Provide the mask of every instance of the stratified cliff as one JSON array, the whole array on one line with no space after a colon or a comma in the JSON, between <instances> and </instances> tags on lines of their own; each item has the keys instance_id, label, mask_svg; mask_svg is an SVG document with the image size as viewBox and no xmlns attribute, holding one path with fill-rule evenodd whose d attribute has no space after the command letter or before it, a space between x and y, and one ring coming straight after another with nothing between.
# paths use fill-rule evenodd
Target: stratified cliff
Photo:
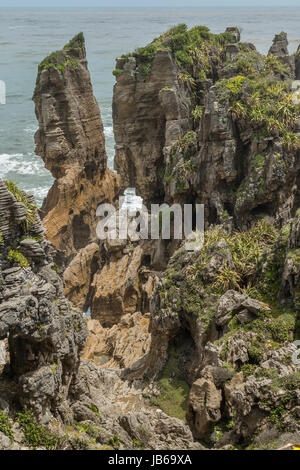
<instances>
[{"instance_id":1,"label":"stratified cliff","mask_svg":"<svg viewBox=\"0 0 300 470\"><path fill-rule=\"evenodd\" d=\"M57 249L65 251L68 260L95 239L96 209L100 203L112 201L116 197L117 187L117 176L107 169L107 160L102 122L99 107L94 97L87 64L84 38L82 32L76 36L60 51L54 52L40 63L34 95L35 109L39 127L35 137L37 154L41 156L54 177L55 181L41 209L47 237Z\"/></svg>"},{"instance_id":2,"label":"stratified cliff","mask_svg":"<svg viewBox=\"0 0 300 470\"><path fill-rule=\"evenodd\" d=\"M154 202L205 203L206 230L203 248L192 253L184 240L95 240L95 212L85 212L87 205L112 200L117 193L116 177L107 171L101 120L92 92L86 65L83 38L79 34L62 51L52 54L40 66L35 98L40 126L37 136L37 149L57 179L44 204L47 237L61 250L66 249L68 265L64 275L66 296L81 308L90 306L89 335L82 354L85 331L81 315L63 297L62 284L52 259L58 255L44 237L32 200L12 185L0 185L1 265L3 280L0 290L0 312L3 320L0 356L6 364L0 378L0 396L8 413L0 415L6 423L13 421L14 435L20 430L28 446L47 448L182 449L210 448L276 448L289 442L298 443L300 436L299 367L295 361L300 330L299 293L300 284L299 109L291 84L298 71L298 55L289 57L285 33L275 36L268 56L261 56L252 44L241 43L238 28L228 28L224 34L214 35L205 27L188 28L180 24L142 48L117 60L113 110L116 144L116 167L120 175L122 189L134 185L148 206ZM26 433L26 422L33 420L28 414L14 415L22 406L29 406L40 423L54 416L59 440L52 436L32 442ZM0 447L9 447L10 428L1 426ZM38 435L53 431L39 427ZM79 78L89 84L83 91ZM20 436L13 444L20 448ZM84 224L91 224L90 233Z\"/></svg>"},{"instance_id":3,"label":"stratified cliff","mask_svg":"<svg viewBox=\"0 0 300 470\"><path fill-rule=\"evenodd\" d=\"M292 98L291 80L294 76L294 58L288 56L286 34L276 35L268 56L260 55L253 45L241 42L237 28L228 28L224 34L214 35L206 27L198 26L188 31L185 25L179 25L161 36L148 45L117 60L115 73L117 81L114 89L113 112L116 147L115 167L120 174L122 188L128 185L136 188L147 204L156 202L205 203L206 223L229 223L243 228L264 214L284 222L293 215L299 204L299 182L297 178L299 167L299 110Z\"/></svg>"},{"instance_id":4,"label":"stratified cliff","mask_svg":"<svg viewBox=\"0 0 300 470\"><path fill-rule=\"evenodd\" d=\"M102 370L87 361L80 361L87 334L86 324L81 312L75 309L63 294L63 283L53 259L56 251L44 237L44 230L36 210L33 198L19 189L11 182L0 181L0 386L0 449L57 449L80 450L163 448L183 449L197 446L187 425L177 419L149 407L141 394L142 383L132 383L122 380L121 373L114 369Z\"/></svg>"},{"instance_id":5,"label":"stratified cliff","mask_svg":"<svg viewBox=\"0 0 300 470\"><path fill-rule=\"evenodd\" d=\"M16 417L16 411L32 410L35 418L47 424L53 416L59 421L72 422L72 417L69 399L71 382L78 371L80 357L86 340L87 330L82 314L74 308L63 295L63 282L56 272L53 258L55 251L49 242L44 238L44 231L32 197L25 194L11 182L0 181L0 332L1 345L6 349L6 357L2 363L0 379L0 397L1 409L9 412L12 417Z\"/></svg>"},{"instance_id":6,"label":"stratified cliff","mask_svg":"<svg viewBox=\"0 0 300 470\"><path fill-rule=\"evenodd\" d=\"M181 409L186 409L186 417L195 438L211 446L232 448L240 447L269 448L299 440L299 369L291 357L296 357L295 339L299 338L299 178L300 161L299 130L300 107L293 94L292 81L297 73L297 55L289 57L286 34L276 35L268 56L260 55L252 44L241 43L238 28L228 28L222 35L213 35L206 27L196 27L188 31L185 25L179 25L135 52L117 59L115 74L117 82L114 89L113 112L116 143L116 168L120 174L121 187L134 186L148 205L155 202L204 203L205 207L206 234L204 248L198 252L189 253L184 243L171 258L165 274L157 276L150 307L150 351L127 370L125 377L150 379L158 384L159 392L151 401L168 413L183 417Z\"/></svg>"}]
</instances>

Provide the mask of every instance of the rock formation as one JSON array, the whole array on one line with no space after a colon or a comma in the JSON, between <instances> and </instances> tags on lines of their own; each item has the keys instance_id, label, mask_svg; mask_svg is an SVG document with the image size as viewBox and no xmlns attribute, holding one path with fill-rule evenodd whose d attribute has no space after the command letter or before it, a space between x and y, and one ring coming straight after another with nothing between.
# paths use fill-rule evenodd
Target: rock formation
<instances>
[{"instance_id":1,"label":"rock formation","mask_svg":"<svg viewBox=\"0 0 300 470\"><path fill-rule=\"evenodd\" d=\"M118 192L117 176L107 169L107 161L103 126L98 105L94 96L87 64L83 33L76 35L61 51L54 52L40 63L34 95L35 109L39 127L35 137L37 154L43 158L46 168L50 170L56 180L43 204L41 212L46 230L46 236L58 250L64 250L68 260L96 238L95 234L96 220L95 213L99 203L112 201Z\"/></svg>"},{"instance_id":2,"label":"rock formation","mask_svg":"<svg viewBox=\"0 0 300 470\"><path fill-rule=\"evenodd\" d=\"M237 28L228 28L225 34L216 37L203 27L196 27L189 31L182 24L137 51L117 59L113 112L116 141L116 168L120 173L121 187L135 186L148 205L154 202L204 203L206 214L206 244L202 251L191 254L182 246L171 258L165 274L154 279L156 284L150 304L150 325L151 341L149 351L126 371L127 379L145 379L157 382L160 392L154 401L166 411L168 407L166 380L175 397L179 382L191 389L186 404L186 417L195 438L215 447L232 446L238 443L266 446L299 436L298 414L298 368L292 360L297 350L291 341L299 336L299 264L297 235L299 216L299 107L292 100L293 58L288 55L286 34L277 35L267 58L258 53L252 44L241 43ZM174 350L181 351L182 335L187 338L187 349L182 351L177 367L174 361ZM282 418L284 423L283 429L278 425Z\"/></svg>"},{"instance_id":3,"label":"rock formation","mask_svg":"<svg viewBox=\"0 0 300 470\"><path fill-rule=\"evenodd\" d=\"M117 142L115 165L120 174L122 188L129 185L137 188L138 193L147 203L158 202L205 203L206 220L209 224L226 222L244 228L263 213L284 222L297 210L299 194L297 179L299 164L298 140L299 116L297 106L292 104L289 78L293 78L293 73L284 57L288 57L289 63L294 61L287 54L287 40L284 34L275 37L270 53L266 58L258 53L253 45L239 42L239 31L235 28L230 28L222 35L213 35L205 27L194 27L189 32L183 24L164 34L147 46L117 60L115 73L117 80L114 90L113 112L115 136ZM278 108L279 100L283 105Z\"/></svg>"},{"instance_id":4,"label":"rock formation","mask_svg":"<svg viewBox=\"0 0 300 470\"><path fill-rule=\"evenodd\" d=\"M55 269L53 261L54 249L44 237L44 231L31 197L27 196L14 185L0 181L0 234L1 238L0 249L1 254L0 263L0 340L7 340L8 359L0 378L1 384L0 398L7 403L8 409L16 407L33 409L36 417L41 421L48 422L52 416L65 420L70 412L68 401L71 380L78 370L80 357L85 343L87 333L85 323L81 313L73 308L63 295L63 284Z\"/></svg>"},{"instance_id":5,"label":"rock formation","mask_svg":"<svg viewBox=\"0 0 300 470\"><path fill-rule=\"evenodd\" d=\"M271 449L299 442L300 426L299 367L295 361L300 330L299 115L299 106L293 102L291 84L297 57L288 57L286 35L277 35L268 56L259 54L251 43L241 43L238 28L227 28L226 32L215 36L206 27L177 26L134 53L117 59L113 112L116 143L116 168L120 175L122 189L134 185L146 203L205 203L206 231L202 250L191 251L186 241L119 239L95 240L94 220L86 206L115 199L117 178L107 170L101 121L92 93L86 65L83 38L77 35L63 50L48 57L40 66L35 99L40 124L36 147L57 179L44 204L46 234L59 250L66 249L68 266L64 273L65 295L83 310L90 308L89 335L85 343L86 328L81 314L64 298L62 282L53 259L61 256L44 238L33 200L10 183L0 183L0 264L3 280L0 289L0 425L0 448L27 447L78 449L195 449L207 447L218 449ZM34 438L26 433L26 423L34 428ZM24 406L32 410L33 416L23 410ZM89 234L84 224L92 224ZM84 91L79 80L88 84Z\"/></svg>"}]
</instances>

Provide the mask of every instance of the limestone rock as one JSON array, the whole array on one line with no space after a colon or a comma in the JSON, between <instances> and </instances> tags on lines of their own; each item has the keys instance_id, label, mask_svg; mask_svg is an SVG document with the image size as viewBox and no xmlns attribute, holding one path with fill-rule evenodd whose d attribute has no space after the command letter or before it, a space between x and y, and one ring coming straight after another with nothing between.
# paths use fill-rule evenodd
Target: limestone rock
<instances>
[{"instance_id":1,"label":"limestone rock","mask_svg":"<svg viewBox=\"0 0 300 470\"><path fill-rule=\"evenodd\" d=\"M205 437L212 428L213 424L219 421L221 417L221 410L220 410L222 399L222 392L216 388L213 380L206 378L200 378L194 382L191 388L187 408L187 419L193 431L195 437L201 439Z\"/></svg>"},{"instance_id":2,"label":"limestone rock","mask_svg":"<svg viewBox=\"0 0 300 470\"><path fill-rule=\"evenodd\" d=\"M46 235L56 248L65 251L68 258L95 239L95 231L97 222L95 214L99 203L113 201L118 191L117 176L107 169L103 126L98 105L94 96L87 64L84 40L81 32L67 44L64 49L49 56L40 64L34 96L36 116L39 122L39 128L35 136L36 146L36 153L42 157L46 166L53 174L55 181L44 202L41 210L46 230Z\"/></svg>"},{"instance_id":3,"label":"limestone rock","mask_svg":"<svg viewBox=\"0 0 300 470\"><path fill-rule=\"evenodd\" d=\"M99 366L106 368L114 368L116 367L125 368L129 367L139 359L148 353L150 344L150 336L148 332L149 324L149 320L148 316L143 315L139 312L124 315L119 323L114 325L110 328L103 328L98 320L89 320L88 325L89 335L87 339L87 343L82 357L92 361Z\"/></svg>"},{"instance_id":4,"label":"limestone rock","mask_svg":"<svg viewBox=\"0 0 300 470\"><path fill-rule=\"evenodd\" d=\"M99 245L94 242L81 249L76 256L72 260L65 270L63 275L65 284L64 293L67 298L78 308L85 309L90 289L91 282L100 262L99 255Z\"/></svg>"},{"instance_id":5,"label":"limestone rock","mask_svg":"<svg viewBox=\"0 0 300 470\"><path fill-rule=\"evenodd\" d=\"M0 213L0 231L4 236L4 243L0 244L1 259L0 266L1 283L0 288L0 333L1 345L6 345L1 359L5 359L5 368L0 378L1 385L0 389L1 403L8 402L9 406L17 404L23 408L32 408L37 418L41 420L46 416L59 416L59 408L62 402L67 403L71 378L77 369L86 338L86 328L81 313L73 309L63 295L61 279L53 269L53 247L42 237L43 230L38 214L25 225L23 216L16 224L15 214L16 198L0 180L0 205L3 209ZM23 213L28 219L28 201L17 205L18 213Z\"/></svg>"}]
</instances>

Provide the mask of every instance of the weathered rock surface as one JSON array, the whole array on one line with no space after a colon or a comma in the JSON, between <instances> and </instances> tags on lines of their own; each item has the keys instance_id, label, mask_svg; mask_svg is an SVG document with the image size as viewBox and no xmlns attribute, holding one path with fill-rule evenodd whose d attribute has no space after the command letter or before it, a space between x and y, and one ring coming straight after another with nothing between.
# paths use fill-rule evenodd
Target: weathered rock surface
<instances>
[{"instance_id":1,"label":"weathered rock surface","mask_svg":"<svg viewBox=\"0 0 300 470\"><path fill-rule=\"evenodd\" d=\"M118 448L123 449L192 449L200 446L194 441L189 427L180 420L167 415L160 410L156 410L145 405L141 392L144 387L144 383L136 381L132 383L122 380L122 371L101 369L83 360L74 384L74 389L77 399L72 406L73 414L79 422L87 419L97 422L98 416L91 409L91 404L101 411L101 426L103 430L101 434L101 443L111 445L113 436L117 436Z\"/></svg>"},{"instance_id":2,"label":"weathered rock surface","mask_svg":"<svg viewBox=\"0 0 300 470\"><path fill-rule=\"evenodd\" d=\"M284 32L279 33L281 34L276 34L273 40L273 43L269 50L269 54L271 54L276 57L285 64L291 67L292 61L289 55L287 34Z\"/></svg>"},{"instance_id":3,"label":"weathered rock surface","mask_svg":"<svg viewBox=\"0 0 300 470\"><path fill-rule=\"evenodd\" d=\"M148 332L149 326L149 315L136 312L122 316L121 320L110 328L104 328L98 320L89 320L87 325L89 333L85 349L83 353L83 357L92 361L97 365L106 368L125 368L129 367L146 354L148 353L150 344L150 336Z\"/></svg>"},{"instance_id":4,"label":"weathered rock surface","mask_svg":"<svg viewBox=\"0 0 300 470\"><path fill-rule=\"evenodd\" d=\"M81 32L67 44L62 51L55 52L41 62L34 94L35 109L39 127L35 137L37 154L43 158L46 167L56 179L41 209L47 237L57 249L65 251L68 260L96 238L95 230L97 222L95 212L100 203L113 201L118 191L118 176L108 170L103 127L98 104L94 96L87 64L84 40Z\"/></svg>"},{"instance_id":5,"label":"weathered rock surface","mask_svg":"<svg viewBox=\"0 0 300 470\"><path fill-rule=\"evenodd\" d=\"M95 242L93 242L82 248L69 264L64 272L63 277L65 285L64 292L65 296L77 307L85 311L89 301L89 296L91 289L92 280L95 273L101 264L99 244Z\"/></svg>"},{"instance_id":6,"label":"weathered rock surface","mask_svg":"<svg viewBox=\"0 0 300 470\"><path fill-rule=\"evenodd\" d=\"M286 139L298 139L279 130L264 114L264 97L269 95L264 76L268 75L275 87L294 77L292 63L287 51L287 38L285 33L276 36L269 56L265 57L258 53L253 45L239 42L240 35L237 28L228 28L224 36L215 36L198 26L187 32L181 24L155 40L148 46L117 60L113 112L115 136L117 142L115 165L120 174L122 187L134 186L148 205L154 202L204 203L207 223L225 223L243 228L261 215L269 216L285 223L297 207L297 172L299 168L299 154ZM248 84L261 95L259 107L262 115L250 115L253 104ZM287 123L286 132L297 133L299 112L295 110L293 122ZM277 94L276 99L285 103L291 97ZM202 50L202 55L197 56L197 50ZM189 63L189 56L195 57ZM274 117L276 104L274 100Z\"/></svg>"},{"instance_id":7,"label":"weathered rock surface","mask_svg":"<svg viewBox=\"0 0 300 470\"><path fill-rule=\"evenodd\" d=\"M82 362L78 359L83 350L86 332L82 316L64 298L63 285L52 259L57 255L45 238L37 216L28 224L28 205L16 201L11 192L0 183L0 227L5 245L1 243L0 332L0 408L13 417L15 406L32 408L39 421L56 427L62 440L51 445L61 448L168 449L200 448L199 440L212 448L270 448L297 441L300 431L299 369L294 360L297 350L293 341L299 337L299 159L297 128L300 110L292 104L288 79L293 78L293 63L288 56L286 35L276 37L268 58L258 54L253 45L241 42L238 28L229 28L222 35L212 35L206 27L195 27L189 32L181 24L137 52L117 60L113 109L116 140L116 166L121 176L121 187L135 186L148 205L153 202L205 203L207 229L202 250L190 251L185 243L157 241L115 240L95 241L94 226L86 205L114 199L116 178L107 172L102 125L89 80L82 35L77 36L62 50L41 63L35 97L40 124L36 146L57 179L44 205L47 234L61 251L66 248L69 264L64 274L65 293L80 309L92 308ZM13 425L14 444L8 441L9 430L0 439L1 448L22 448L24 435L19 417ZM10 252L13 240L19 254ZM79 79L89 85L82 91Z\"/></svg>"},{"instance_id":8,"label":"weathered rock surface","mask_svg":"<svg viewBox=\"0 0 300 470\"><path fill-rule=\"evenodd\" d=\"M125 378L136 379L150 378L163 389L166 378L171 384L173 375L178 373L170 359L173 355L172 351L180 344L180 335L184 332L192 338L193 349L182 352L181 375L190 388L186 408L186 417L195 438L217 448L240 443L245 447L251 443L256 448L278 446L292 435L295 443L300 436L299 422L296 417L299 404L299 368L294 361L297 355L297 349L292 340L297 337L299 317L297 298L298 280L298 258L293 256L293 264L289 265L290 247L298 243L298 228L299 218L295 218L281 231L262 224L259 238L254 242L259 225L249 231L228 234L220 228L209 229L204 247L201 252L189 253L182 246L170 260L166 273L157 284L152 300L150 322L151 341L149 352L126 370ZM254 280L259 300L240 290L228 289L230 283L223 285L219 274L225 275L228 259L231 259L231 274L236 273L237 287ZM255 244L253 255L244 257L239 250L243 239ZM264 445L258 440L257 435L263 436ZM259 252L261 261L253 261ZM214 272L206 266L216 266ZM159 380L162 371L163 381Z\"/></svg>"},{"instance_id":9,"label":"weathered rock surface","mask_svg":"<svg viewBox=\"0 0 300 470\"><path fill-rule=\"evenodd\" d=\"M116 69L122 69L122 73L117 76L117 83L114 89L113 104L114 131L116 143L115 168L120 175L121 188L136 187L138 192L143 198L145 204L160 202L163 198L163 187L159 178L159 170L164 164L163 149L164 145L171 145L189 129L191 117L190 115L191 109L188 103L189 91L178 79L179 70L170 51L159 51L153 61L150 77L146 80L139 74L135 58L131 56L126 64L124 59L117 59Z\"/></svg>"},{"instance_id":10,"label":"weathered rock surface","mask_svg":"<svg viewBox=\"0 0 300 470\"><path fill-rule=\"evenodd\" d=\"M0 396L9 406L33 409L37 419L49 421L52 415L65 421L69 412L68 399L71 381L78 368L87 333L86 326L81 313L73 308L63 295L63 282L54 270L53 256L54 250L50 243L43 238L43 228L38 215L27 203L33 200L22 193L23 202L18 202L14 194L9 190L4 182L0 180L0 227L1 239L0 250L1 254L0 261L0 339L5 348L1 358L5 360L5 366L0 379Z\"/></svg>"}]
</instances>

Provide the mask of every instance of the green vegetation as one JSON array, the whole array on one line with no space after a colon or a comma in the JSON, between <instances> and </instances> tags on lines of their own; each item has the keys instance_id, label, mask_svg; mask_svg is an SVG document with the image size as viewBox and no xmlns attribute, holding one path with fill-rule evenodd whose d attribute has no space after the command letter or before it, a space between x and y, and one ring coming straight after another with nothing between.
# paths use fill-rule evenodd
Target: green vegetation
<instances>
[{"instance_id":1,"label":"green vegetation","mask_svg":"<svg viewBox=\"0 0 300 470\"><path fill-rule=\"evenodd\" d=\"M24 434L24 442L31 448L35 449L38 447L45 448L49 450L54 450L59 449L62 445L65 438L56 434L52 432L45 426L38 424L37 423L31 411L29 411L22 413L18 413L18 420L20 427Z\"/></svg>"},{"instance_id":2,"label":"green vegetation","mask_svg":"<svg viewBox=\"0 0 300 470\"><path fill-rule=\"evenodd\" d=\"M98 408L95 404L91 403L93 404L91 404L87 407L97 416L100 421L101 421L101 415Z\"/></svg>"},{"instance_id":3,"label":"green vegetation","mask_svg":"<svg viewBox=\"0 0 300 470\"><path fill-rule=\"evenodd\" d=\"M112 73L115 77L116 76L120 75L125 71L122 69L114 69Z\"/></svg>"},{"instance_id":4,"label":"green vegetation","mask_svg":"<svg viewBox=\"0 0 300 470\"><path fill-rule=\"evenodd\" d=\"M203 109L202 106L198 105L196 105L196 106L192 112L192 115L195 121L197 121L201 119L203 113Z\"/></svg>"},{"instance_id":5,"label":"green vegetation","mask_svg":"<svg viewBox=\"0 0 300 470\"><path fill-rule=\"evenodd\" d=\"M16 250L11 249L8 254L7 258L11 263L21 267L28 267L29 265L29 263L27 259L23 254Z\"/></svg>"},{"instance_id":6,"label":"green vegetation","mask_svg":"<svg viewBox=\"0 0 300 470\"><path fill-rule=\"evenodd\" d=\"M75 71L78 67L79 63L77 58L70 56L67 52L63 50L64 51L56 51L52 53L42 61L39 65L39 73L43 70L48 70L52 68L61 71L64 76L67 66Z\"/></svg>"},{"instance_id":7,"label":"green vegetation","mask_svg":"<svg viewBox=\"0 0 300 470\"><path fill-rule=\"evenodd\" d=\"M53 68L60 71L64 74L67 67L76 70L79 64L78 58L73 56L70 52L77 52L78 56L80 51L84 50L85 46L84 36L82 32L77 35L68 43L64 46L63 50L56 51L52 53L48 56L40 63L38 68L39 72Z\"/></svg>"},{"instance_id":8,"label":"green vegetation","mask_svg":"<svg viewBox=\"0 0 300 470\"><path fill-rule=\"evenodd\" d=\"M224 46L234 40L230 33L222 33L218 35L212 34L208 28L204 26L196 26L189 30L185 24L179 24L152 41L151 43L144 47L139 48L133 53L123 56L126 58L132 56L136 58L139 71L143 77L147 77L151 71L152 62L157 52L162 50L166 50L172 52L179 67L186 72L187 79L198 78L205 80L207 75L211 74L211 64L209 58L212 46L215 54L220 55Z\"/></svg>"},{"instance_id":9,"label":"green vegetation","mask_svg":"<svg viewBox=\"0 0 300 470\"><path fill-rule=\"evenodd\" d=\"M160 408L167 414L185 421L186 406L189 393L189 387L183 377L179 366L179 362L181 355L181 348L176 348L173 346L169 348L168 356L168 360L159 382L160 393L158 397L151 398L151 403Z\"/></svg>"},{"instance_id":10,"label":"green vegetation","mask_svg":"<svg viewBox=\"0 0 300 470\"><path fill-rule=\"evenodd\" d=\"M117 434L114 435L114 436L109 439L109 444L114 448L112 449L118 450L120 447L120 443L121 443Z\"/></svg>"},{"instance_id":11,"label":"green vegetation","mask_svg":"<svg viewBox=\"0 0 300 470\"><path fill-rule=\"evenodd\" d=\"M78 49L81 50L85 48L85 41L83 32L81 32L76 35L64 46L64 50Z\"/></svg>"},{"instance_id":12,"label":"green vegetation","mask_svg":"<svg viewBox=\"0 0 300 470\"><path fill-rule=\"evenodd\" d=\"M12 441L13 441L13 436L12 423L10 419L6 413L4 411L0 410L0 431Z\"/></svg>"},{"instance_id":13,"label":"green vegetation","mask_svg":"<svg viewBox=\"0 0 300 470\"><path fill-rule=\"evenodd\" d=\"M192 155L193 154L192 150L193 148L196 144L197 140L197 136L195 131L192 130L187 132L184 136L178 139L173 145L171 149L171 154L174 159L176 155L177 150L183 152L184 158L184 160L188 160Z\"/></svg>"},{"instance_id":14,"label":"green vegetation","mask_svg":"<svg viewBox=\"0 0 300 470\"><path fill-rule=\"evenodd\" d=\"M97 438L103 431L97 426L91 422L90 421L86 421L86 422L75 423L76 428L80 431L84 432L87 434L92 438Z\"/></svg>"},{"instance_id":15,"label":"green vegetation","mask_svg":"<svg viewBox=\"0 0 300 470\"><path fill-rule=\"evenodd\" d=\"M270 55L266 58L261 57L264 62L263 69L254 74L245 76L238 75L228 79L223 79L216 84L221 102L225 103L229 101L230 106L229 111L234 118L252 124L260 136L268 136L273 135L282 137L284 146L288 149L299 146L299 140L294 131L299 113L300 107L293 102L292 95L289 82L276 79L273 75L269 75L272 70L271 65L277 64L277 58L270 59Z\"/></svg>"},{"instance_id":16,"label":"green vegetation","mask_svg":"<svg viewBox=\"0 0 300 470\"><path fill-rule=\"evenodd\" d=\"M17 201L22 203L25 206L27 217L26 216L25 226L27 232L31 224L33 224L36 218L36 212L37 206L29 201L27 196L25 192L19 189L14 182L6 180L3 181L6 185L9 191L13 194Z\"/></svg>"}]
</instances>

